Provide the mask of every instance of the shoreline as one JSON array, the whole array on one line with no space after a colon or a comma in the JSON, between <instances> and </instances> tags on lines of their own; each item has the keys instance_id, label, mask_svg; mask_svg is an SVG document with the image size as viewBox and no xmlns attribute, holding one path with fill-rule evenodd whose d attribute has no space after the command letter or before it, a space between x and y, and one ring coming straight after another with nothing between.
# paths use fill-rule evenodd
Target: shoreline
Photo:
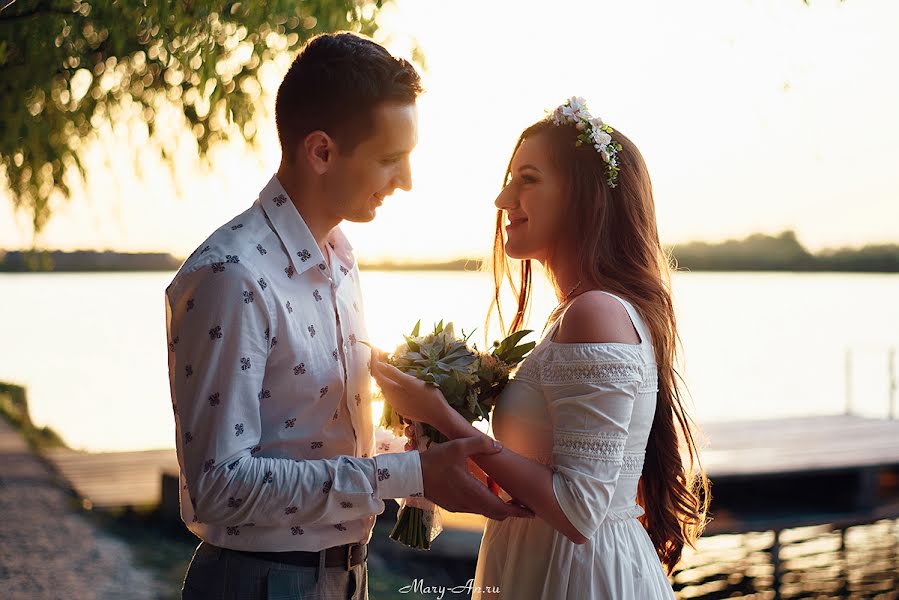
<instances>
[{"instance_id":1,"label":"shoreline","mask_svg":"<svg viewBox=\"0 0 899 600\"><path fill-rule=\"evenodd\" d=\"M792 229L773 235L756 233L740 238L714 242L692 241L662 245L662 249L676 271L749 272L899 273L899 243L872 242L859 246L828 247L811 252L801 243ZM86 250L63 251L36 249L0 251L0 272L132 272L177 270L187 258L163 252L126 252ZM404 272L415 271L479 271L493 259L486 256L480 258L464 257L431 261L396 259L372 261L359 260L359 270Z\"/></svg>"},{"instance_id":2,"label":"shoreline","mask_svg":"<svg viewBox=\"0 0 899 600\"><path fill-rule=\"evenodd\" d=\"M4 573L4 594L11 598L55 597L64 589L67 597L86 598L128 597L136 600L175 599L164 587L156 573L140 564L136 557L135 549L92 521L79 505L78 499L60 476L23 435L4 413L0 421L0 503L6 522L0 533L0 560Z\"/></svg>"},{"instance_id":3,"label":"shoreline","mask_svg":"<svg viewBox=\"0 0 899 600\"><path fill-rule=\"evenodd\" d=\"M892 275L899 274L899 266L894 269L883 269L873 268L869 269L849 268L844 269L830 268L802 268L786 266L765 268L759 267L741 267L730 265L725 265L718 267L693 267L680 264L672 272L677 274L706 273L771 274L775 273L792 274L823 274ZM438 264L385 265L376 264L372 265L360 264L360 272L405 273L480 273L481 269L463 268ZM33 275L113 274L150 273L159 273L174 274L179 268L169 269L101 269L16 271L0 269L0 275L26 276Z\"/></svg>"},{"instance_id":4,"label":"shoreline","mask_svg":"<svg viewBox=\"0 0 899 600\"><path fill-rule=\"evenodd\" d=\"M28 597L37 597L64 586L79 598L108 597L103 593L118 594L131 587L141 589L142 593L129 593L128 597L138 600L180 600L183 578L200 539L187 529L179 518L166 513L162 503L142 506L93 507L78 494L43 451L56 449L73 450L50 428L35 428L28 415L25 387L0 381L0 442L0 454L8 454L0 463L0 479L12 483L23 474L32 488L36 481L52 499L52 507L41 501L24 501L14 496L28 490L18 485L0 485L0 508L7 508L6 514L23 513L14 521L18 526L0 529L0 543L13 536L6 544L0 544L0 562L7 568L9 589ZM474 561L456 560L408 549L389 539L398 507L395 502L385 502L385 511L378 516L372 535L369 559L369 594L387 600L404 598L399 589L412 583L413 579L423 579L435 585L456 586L474 576ZM78 547L68 548L56 539L61 520L69 524L61 532ZM26 548L39 547L34 551L20 552L22 539L27 540ZM16 463L21 460L28 463L27 474ZM57 550L49 562L55 570L48 572L48 555ZM22 523L27 524L27 531L19 533ZM82 582L72 574L85 575ZM4 546L16 554L4 553ZM66 534L77 527L77 534Z\"/></svg>"}]
</instances>

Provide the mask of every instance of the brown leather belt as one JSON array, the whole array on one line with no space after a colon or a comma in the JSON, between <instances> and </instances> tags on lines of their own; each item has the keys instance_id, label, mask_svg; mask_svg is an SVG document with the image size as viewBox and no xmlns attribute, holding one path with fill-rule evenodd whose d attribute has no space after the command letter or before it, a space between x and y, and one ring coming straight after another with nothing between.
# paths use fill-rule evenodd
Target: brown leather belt
<instances>
[{"instance_id":1,"label":"brown leather belt","mask_svg":"<svg viewBox=\"0 0 899 600\"><path fill-rule=\"evenodd\" d=\"M368 555L368 544L352 543L325 549L325 567L339 567L349 570L365 561ZM276 552L254 551L227 549L229 551L263 560L298 566L308 566L317 567L319 563L319 551L296 551Z\"/></svg>"}]
</instances>

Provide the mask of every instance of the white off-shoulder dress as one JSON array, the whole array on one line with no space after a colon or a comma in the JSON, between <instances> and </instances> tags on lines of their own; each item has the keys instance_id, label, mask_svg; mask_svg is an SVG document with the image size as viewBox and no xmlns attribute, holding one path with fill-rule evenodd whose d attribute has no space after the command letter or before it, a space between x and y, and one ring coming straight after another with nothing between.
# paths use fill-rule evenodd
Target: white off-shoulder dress
<instances>
[{"instance_id":1,"label":"white off-shoulder dress","mask_svg":"<svg viewBox=\"0 0 899 600\"><path fill-rule=\"evenodd\" d=\"M498 400L493 417L493 433L510 450L552 467L554 493L565 515L589 541L579 546L539 518L508 518L503 521L488 520L483 535L473 585L473 599L485 598L563 600L673 600L674 592L647 533L637 518L645 512L635 501L656 404L657 376L651 337L638 311L626 300L605 291L624 305L641 340L639 344L615 343L560 344L553 341L559 318L523 363Z\"/></svg>"}]
</instances>

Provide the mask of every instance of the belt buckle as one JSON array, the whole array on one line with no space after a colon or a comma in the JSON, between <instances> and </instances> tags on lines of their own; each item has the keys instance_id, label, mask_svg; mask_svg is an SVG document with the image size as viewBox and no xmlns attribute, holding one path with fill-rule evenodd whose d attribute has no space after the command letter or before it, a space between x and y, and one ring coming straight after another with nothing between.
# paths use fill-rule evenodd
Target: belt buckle
<instances>
[{"instance_id":1,"label":"belt buckle","mask_svg":"<svg viewBox=\"0 0 899 600\"><path fill-rule=\"evenodd\" d=\"M355 546L359 546L359 543L347 543L347 558L346 571L348 572L352 570L352 565L351 560L353 548Z\"/></svg>"}]
</instances>

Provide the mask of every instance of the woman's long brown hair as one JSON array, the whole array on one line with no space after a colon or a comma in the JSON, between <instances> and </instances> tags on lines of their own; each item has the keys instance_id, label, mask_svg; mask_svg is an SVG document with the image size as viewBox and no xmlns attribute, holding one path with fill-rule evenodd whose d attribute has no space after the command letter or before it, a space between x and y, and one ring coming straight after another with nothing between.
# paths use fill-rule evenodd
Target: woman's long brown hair
<instances>
[{"instance_id":1,"label":"woman's long brown hair","mask_svg":"<svg viewBox=\"0 0 899 600\"><path fill-rule=\"evenodd\" d=\"M675 367L681 345L671 295L671 270L677 271L676 261L660 246L650 176L638 148L618 130L611 135L622 147L618 154L620 169L617 186L611 189L605 181L604 162L592 146L575 147L578 132L572 125L558 126L543 120L524 130L515 147L513 157L524 140L539 135L548 142L552 161L567 182L572 230L577 251L582 289L602 289L627 299L636 307L650 331L658 372L657 403L636 500L646 511L640 519L669 575L680 560L684 544L693 546L705 527L711 498L710 483L702 466L694 434L699 432L682 402L680 383L685 383ZM500 325L507 335L523 328L531 303L531 260L520 261L518 286L513 279L512 266L504 251L503 210L497 212L492 262L495 290L491 311L496 307ZM504 281L508 282L517 296L517 308L508 329L504 324L500 303L500 292ZM511 181L511 160L505 174L504 185ZM687 466L682 448L690 459Z\"/></svg>"}]
</instances>

